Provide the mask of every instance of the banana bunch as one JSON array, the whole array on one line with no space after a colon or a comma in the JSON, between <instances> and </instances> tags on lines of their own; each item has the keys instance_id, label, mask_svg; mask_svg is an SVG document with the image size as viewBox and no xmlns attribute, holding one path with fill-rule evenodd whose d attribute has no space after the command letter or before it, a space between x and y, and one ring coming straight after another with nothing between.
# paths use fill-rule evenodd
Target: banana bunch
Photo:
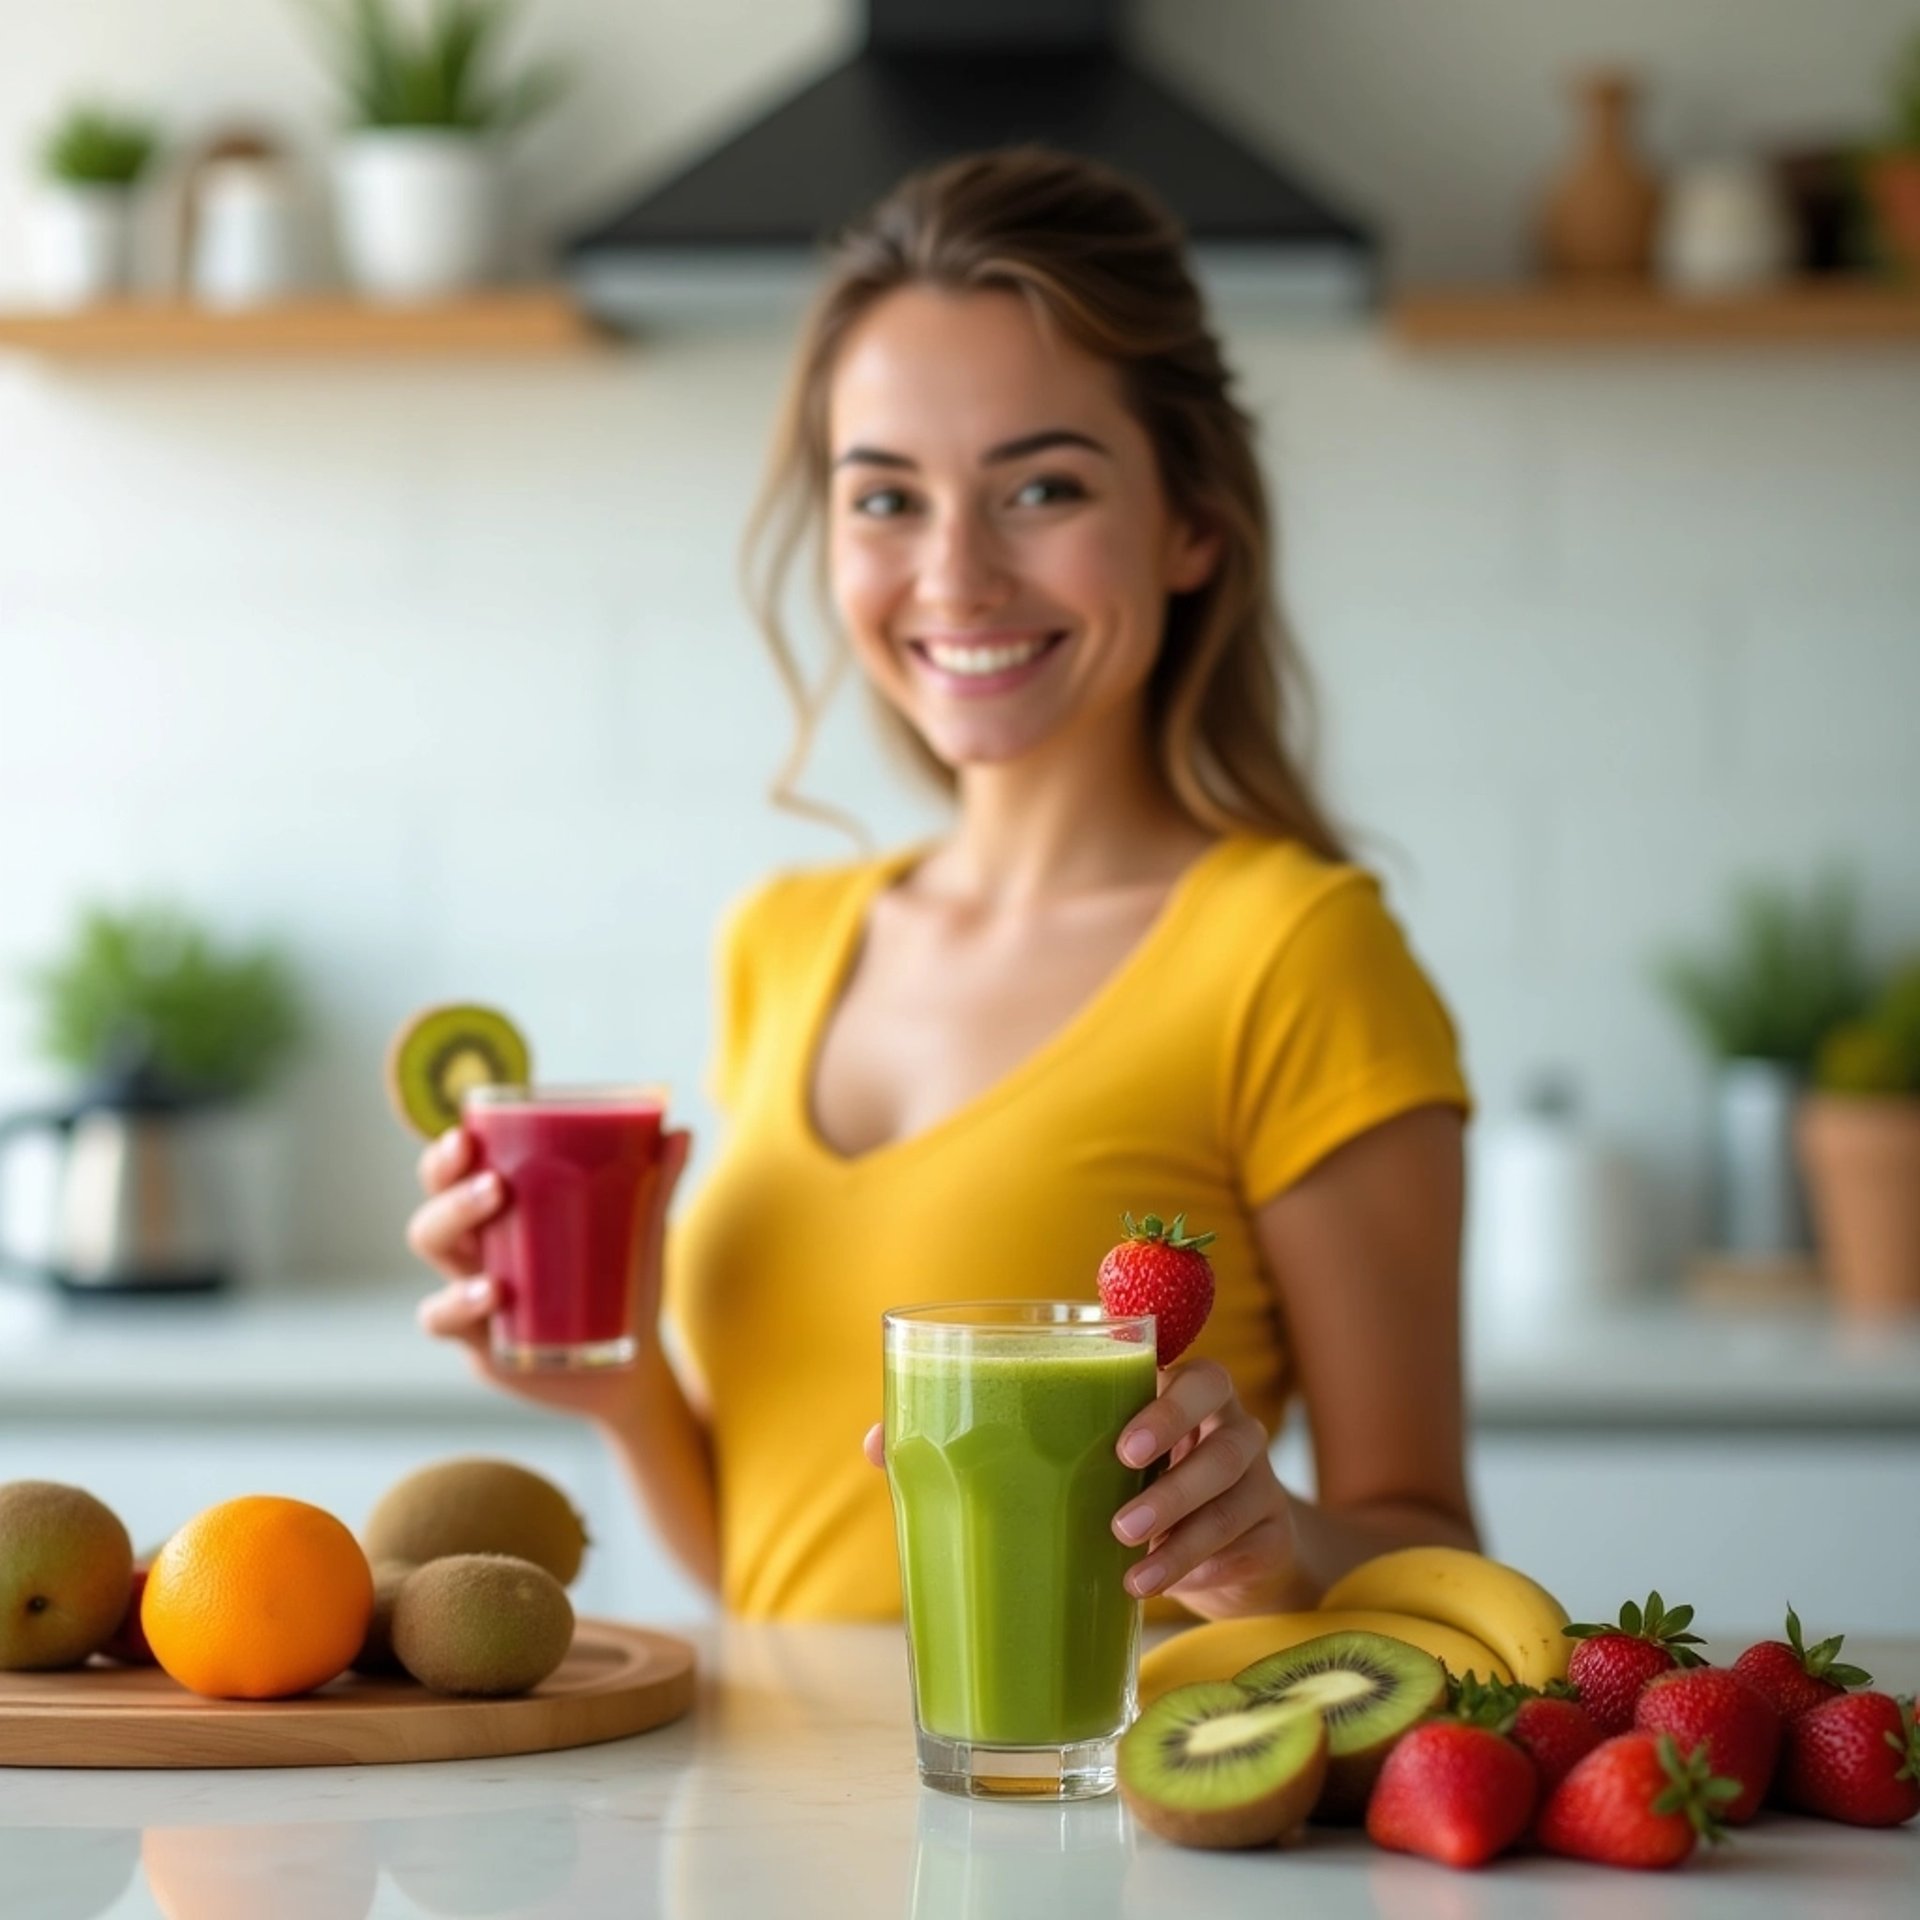
<instances>
[{"instance_id":1,"label":"banana bunch","mask_svg":"<svg viewBox=\"0 0 1920 1920\"><path fill-rule=\"evenodd\" d=\"M1139 1680L1142 1705L1174 1687L1194 1681L1228 1679L1258 1659L1326 1633L1360 1629L1397 1638L1433 1654L1456 1680L1471 1671L1484 1679L1515 1680L1536 1688L1565 1675L1572 1644L1562 1633L1569 1617L1554 1597L1525 1574L1475 1553L1446 1547L1416 1547L1383 1554L1357 1567L1328 1589L1318 1609L1213 1622L1179 1633L1142 1657Z\"/></svg>"},{"instance_id":2,"label":"banana bunch","mask_svg":"<svg viewBox=\"0 0 1920 1920\"><path fill-rule=\"evenodd\" d=\"M1320 1609L1227 1619L1191 1628L1168 1639L1142 1656L1139 1672L1140 1703L1143 1708L1164 1693L1194 1681L1228 1679L1264 1657L1329 1633L1358 1630L1384 1635L1421 1648L1437 1659L1456 1678L1473 1671L1482 1679L1511 1680L1511 1670L1481 1641L1452 1627L1406 1613L1373 1609L1347 1610Z\"/></svg>"}]
</instances>

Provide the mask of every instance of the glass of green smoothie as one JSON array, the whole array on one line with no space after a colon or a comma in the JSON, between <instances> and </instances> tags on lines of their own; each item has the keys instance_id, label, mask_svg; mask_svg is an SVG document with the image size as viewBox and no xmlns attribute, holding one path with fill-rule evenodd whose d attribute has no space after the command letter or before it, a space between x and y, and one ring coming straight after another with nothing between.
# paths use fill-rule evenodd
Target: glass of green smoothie
<instances>
[{"instance_id":1,"label":"glass of green smoothie","mask_svg":"<svg viewBox=\"0 0 1920 1920\"><path fill-rule=\"evenodd\" d=\"M1115 1450L1120 1433L1157 1392L1154 1317L1108 1315L1098 1305L1072 1302L1001 1302L901 1309L884 1315L885 1451L896 1522L922 1780L939 1789L972 1796L1054 1800L1088 1797L1114 1788L1116 1741L1133 1716L1140 1609L1122 1579L1142 1550L1119 1542L1111 1519L1145 1484L1146 1472L1122 1464Z\"/></svg>"}]
</instances>

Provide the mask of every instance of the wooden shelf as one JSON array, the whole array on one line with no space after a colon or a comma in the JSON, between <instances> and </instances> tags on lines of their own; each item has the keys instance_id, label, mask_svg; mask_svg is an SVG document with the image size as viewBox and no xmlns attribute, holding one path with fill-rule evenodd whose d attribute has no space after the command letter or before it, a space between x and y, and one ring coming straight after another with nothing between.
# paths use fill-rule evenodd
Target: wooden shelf
<instances>
[{"instance_id":1,"label":"wooden shelf","mask_svg":"<svg viewBox=\"0 0 1920 1920\"><path fill-rule=\"evenodd\" d=\"M243 311L219 311L171 301L125 300L64 312L0 312L0 348L66 358L235 358L301 356L340 358L496 356L549 357L587 352L608 339L561 289L541 287L497 289L451 301L414 306L378 305L344 295L311 297Z\"/></svg>"},{"instance_id":2,"label":"wooden shelf","mask_svg":"<svg viewBox=\"0 0 1920 1920\"><path fill-rule=\"evenodd\" d=\"M1654 288L1576 289L1541 287L1435 289L1411 292L1390 301L1386 322L1393 337L1410 348L1448 351L1516 348L1841 346L1890 343L1920 345L1920 290L1864 281L1810 281L1751 295L1681 297Z\"/></svg>"}]
</instances>

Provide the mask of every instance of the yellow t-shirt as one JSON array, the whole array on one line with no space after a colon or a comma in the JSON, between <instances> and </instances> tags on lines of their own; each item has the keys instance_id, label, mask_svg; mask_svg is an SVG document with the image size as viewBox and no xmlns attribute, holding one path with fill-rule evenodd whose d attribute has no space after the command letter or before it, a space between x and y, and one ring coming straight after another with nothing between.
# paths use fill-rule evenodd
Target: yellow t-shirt
<instances>
[{"instance_id":1,"label":"yellow t-shirt","mask_svg":"<svg viewBox=\"0 0 1920 1920\"><path fill-rule=\"evenodd\" d=\"M881 1314L894 1306L978 1298L1094 1298L1098 1261L1119 1236L1121 1213L1186 1214L1190 1228L1214 1230L1215 1308L1194 1350L1229 1367L1245 1406L1274 1430L1293 1382L1275 1289L1262 1267L1252 1216L1338 1145L1384 1120L1429 1102L1468 1107L1451 1023L1365 871L1324 861L1294 843L1246 836L1221 839L1184 873L1148 933L1086 1005L1014 1071L930 1129L850 1159L827 1147L810 1122L811 1067L875 898L920 852L776 876L737 907L722 938L721 1023L713 1090L730 1125L718 1163L671 1237L667 1307L711 1405L725 1605L745 1617L894 1618L900 1609L892 1513L885 1479L861 1457L861 1434L882 1411Z\"/></svg>"}]
</instances>

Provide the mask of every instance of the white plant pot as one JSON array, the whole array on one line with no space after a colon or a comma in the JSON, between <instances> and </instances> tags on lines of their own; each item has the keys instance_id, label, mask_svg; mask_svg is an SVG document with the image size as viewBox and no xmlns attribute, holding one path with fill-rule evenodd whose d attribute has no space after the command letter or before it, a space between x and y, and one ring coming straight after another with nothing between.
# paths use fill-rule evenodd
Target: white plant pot
<instances>
[{"instance_id":1,"label":"white plant pot","mask_svg":"<svg viewBox=\"0 0 1920 1920\"><path fill-rule=\"evenodd\" d=\"M348 136L337 155L335 169L336 213L343 256L354 287L368 298L399 303L426 301L453 295L483 282L493 269L497 247L496 165L493 150L481 136L436 129L369 129Z\"/></svg>"},{"instance_id":2,"label":"white plant pot","mask_svg":"<svg viewBox=\"0 0 1920 1920\"><path fill-rule=\"evenodd\" d=\"M27 207L26 260L30 296L41 306L62 309L81 307L125 292L129 281L133 196L129 189L117 186L49 183L36 190Z\"/></svg>"}]
</instances>

